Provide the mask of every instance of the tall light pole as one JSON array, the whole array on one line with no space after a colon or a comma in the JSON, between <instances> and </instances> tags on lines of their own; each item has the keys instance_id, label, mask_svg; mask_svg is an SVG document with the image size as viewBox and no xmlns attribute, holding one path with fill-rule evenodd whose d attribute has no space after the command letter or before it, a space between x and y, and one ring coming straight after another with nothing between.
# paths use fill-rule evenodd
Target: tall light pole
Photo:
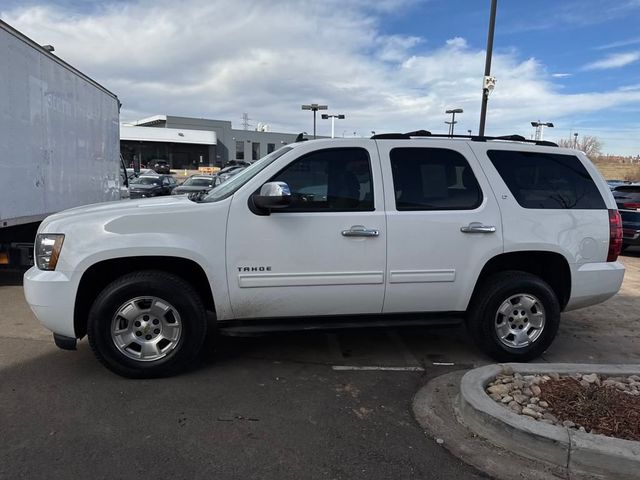
<instances>
[{"instance_id":1,"label":"tall light pole","mask_svg":"<svg viewBox=\"0 0 640 480\"><path fill-rule=\"evenodd\" d=\"M495 23L497 4L497 0L491 0L490 18L487 42L487 46L483 82L483 89L481 111L480 121L478 135L484 137L488 98L495 85L495 78L490 76Z\"/></svg>"},{"instance_id":2,"label":"tall light pole","mask_svg":"<svg viewBox=\"0 0 640 480\"><path fill-rule=\"evenodd\" d=\"M449 136L453 136L454 130L454 126L457 122L455 121L455 117L456 113L463 113L463 109L461 108L458 108L454 109L446 110L445 114L449 114L453 115L451 121L445 121L445 123L449 125Z\"/></svg>"},{"instance_id":3,"label":"tall light pole","mask_svg":"<svg viewBox=\"0 0 640 480\"><path fill-rule=\"evenodd\" d=\"M336 118L341 119L345 119L345 115L343 114L323 114L322 113L321 118L326 120L327 119L331 118L331 138L333 139L335 136L335 120Z\"/></svg>"},{"instance_id":4,"label":"tall light pole","mask_svg":"<svg viewBox=\"0 0 640 480\"><path fill-rule=\"evenodd\" d=\"M543 131L544 127L548 127L553 128L554 124L550 122L542 122L538 121L532 121L531 123L532 127L536 127L535 134L535 140L538 141L542 141L543 139Z\"/></svg>"},{"instance_id":5,"label":"tall light pole","mask_svg":"<svg viewBox=\"0 0 640 480\"><path fill-rule=\"evenodd\" d=\"M578 132L575 132L574 135L574 149L577 149L577 142L578 136Z\"/></svg>"},{"instance_id":6,"label":"tall light pole","mask_svg":"<svg viewBox=\"0 0 640 480\"><path fill-rule=\"evenodd\" d=\"M316 112L319 110L327 110L329 106L325 105L320 105L316 103L311 104L303 105L302 106L302 110L309 110L313 111L313 132L314 140L316 137Z\"/></svg>"}]
</instances>

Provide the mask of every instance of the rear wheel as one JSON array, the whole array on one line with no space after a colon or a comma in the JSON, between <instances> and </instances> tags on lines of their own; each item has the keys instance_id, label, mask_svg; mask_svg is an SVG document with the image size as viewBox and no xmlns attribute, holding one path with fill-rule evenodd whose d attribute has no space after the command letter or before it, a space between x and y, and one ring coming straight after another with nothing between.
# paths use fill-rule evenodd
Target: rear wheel
<instances>
[{"instance_id":1,"label":"rear wheel","mask_svg":"<svg viewBox=\"0 0 640 480\"><path fill-rule=\"evenodd\" d=\"M560 316L560 306L556 295L549 285L540 278L529 273L512 271L499 273L486 279L476 294L468 312L467 325L472 336L478 345L484 352L497 361L508 361L521 362L536 358L547 349L555 337L559 326Z\"/></svg>"},{"instance_id":2,"label":"rear wheel","mask_svg":"<svg viewBox=\"0 0 640 480\"><path fill-rule=\"evenodd\" d=\"M143 271L125 275L108 285L96 299L89 313L88 334L90 344L97 358L109 369L122 376L136 378L149 378L175 374L186 368L198 354L206 337L207 321L206 312L199 296L187 282L174 275L157 271Z\"/></svg>"}]
</instances>

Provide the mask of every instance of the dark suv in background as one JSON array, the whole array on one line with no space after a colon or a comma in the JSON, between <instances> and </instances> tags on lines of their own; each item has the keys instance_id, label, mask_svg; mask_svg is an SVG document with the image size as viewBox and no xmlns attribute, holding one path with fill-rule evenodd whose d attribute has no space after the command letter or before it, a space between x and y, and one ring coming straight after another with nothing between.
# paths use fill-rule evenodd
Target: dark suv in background
<instances>
[{"instance_id":1,"label":"dark suv in background","mask_svg":"<svg viewBox=\"0 0 640 480\"><path fill-rule=\"evenodd\" d=\"M617 187L612 191L622 219L623 233L623 249L632 246L640 245L640 184L632 184L630 185L622 185Z\"/></svg>"},{"instance_id":2,"label":"dark suv in background","mask_svg":"<svg viewBox=\"0 0 640 480\"><path fill-rule=\"evenodd\" d=\"M151 160L149 163L149 167L159 174L170 174L170 166L168 162L164 160L158 160Z\"/></svg>"},{"instance_id":3,"label":"dark suv in background","mask_svg":"<svg viewBox=\"0 0 640 480\"><path fill-rule=\"evenodd\" d=\"M129 190L131 199L140 198L146 198L158 196L169 195L173 189L177 186L177 182L171 175L153 174L145 174L131 180Z\"/></svg>"}]
</instances>

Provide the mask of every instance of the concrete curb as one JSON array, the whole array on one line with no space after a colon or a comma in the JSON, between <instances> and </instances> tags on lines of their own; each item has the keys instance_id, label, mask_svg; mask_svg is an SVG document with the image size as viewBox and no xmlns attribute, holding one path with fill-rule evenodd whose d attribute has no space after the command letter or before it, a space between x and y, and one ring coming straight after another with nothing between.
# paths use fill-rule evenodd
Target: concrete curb
<instances>
[{"instance_id":1,"label":"concrete curb","mask_svg":"<svg viewBox=\"0 0 640 480\"><path fill-rule=\"evenodd\" d=\"M477 434L488 439L494 444L528 458L542 461L565 468L569 476L586 474L606 478L640 479L640 442L630 441L577 431L557 426L541 423L510 411L492 400L485 392L486 385L507 366L515 372L523 374L541 374L555 372L562 374L581 373L595 373L612 376L640 374L640 365L540 364L494 364L468 371L462 378L460 386L459 408L462 421Z\"/></svg>"},{"instance_id":2,"label":"concrete curb","mask_svg":"<svg viewBox=\"0 0 640 480\"><path fill-rule=\"evenodd\" d=\"M561 479L568 480L566 469L537 460L533 460L515 454L494 444L471 431L460 419L458 404L461 380L466 371L454 371L432 379L417 392L413 400L413 414L427 435L455 456L495 480L538 480ZM594 480L593 477L581 477L580 480ZM572 480L578 480L575 476Z\"/></svg>"}]
</instances>

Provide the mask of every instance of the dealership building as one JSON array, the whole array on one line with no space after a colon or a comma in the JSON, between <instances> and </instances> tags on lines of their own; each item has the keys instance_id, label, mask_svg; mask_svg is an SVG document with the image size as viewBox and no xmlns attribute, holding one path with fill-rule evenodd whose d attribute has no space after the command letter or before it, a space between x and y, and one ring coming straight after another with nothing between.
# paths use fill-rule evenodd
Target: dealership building
<instances>
[{"instance_id":1,"label":"dealership building","mask_svg":"<svg viewBox=\"0 0 640 480\"><path fill-rule=\"evenodd\" d=\"M173 169L197 169L201 167L223 166L231 160L240 160L251 161L256 160L288 143L294 143L298 133L281 133L266 131L234 129L230 121L162 115L158 115L129 123L123 123L120 127L120 136L121 152L128 166L138 161L143 165L147 165L153 161L160 159L168 161Z\"/></svg>"}]
</instances>

